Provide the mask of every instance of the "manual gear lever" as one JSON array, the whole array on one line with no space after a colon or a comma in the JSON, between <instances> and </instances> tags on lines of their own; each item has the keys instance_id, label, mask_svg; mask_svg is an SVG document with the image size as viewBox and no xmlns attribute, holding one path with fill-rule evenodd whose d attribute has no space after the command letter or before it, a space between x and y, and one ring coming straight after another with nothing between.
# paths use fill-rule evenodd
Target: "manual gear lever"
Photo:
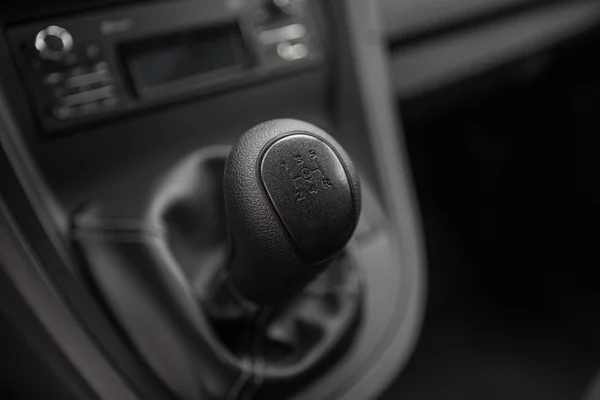
<instances>
[{"instance_id":1,"label":"manual gear lever","mask_svg":"<svg viewBox=\"0 0 600 400\"><path fill-rule=\"evenodd\" d=\"M80 209L73 219L72 237L85 262L87 274L123 332L154 373L181 399L216 398L239 398L238 391L254 392L259 385L265 397L282 398L302 388L333 365L351 344L360 322L364 281L360 276L362 257L358 252L358 240L344 253L345 257L337 257L353 234L360 212L360 187L356 171L345 152L329 135L310 124L294 120L277 120L261 124L247 132L232 149L227 160L227 149L206 147L194 152L166 172L137 206L98 199Z\"/></svg>"},{"instance_id":2,"label":"manual gear lever","mask_svg":"<svg viewBox=\"0 0 600 400\"><path fill-rule=\"evenodd\" d=\"M331 259L343 249L353 234L360 212L361 189L357 173L347 154L331 136L313 125L295 120L275 120L258 125L246 133L233 148L226 164L224 180L224 195L231 237L232 257L229 267L229 284L245 298L260 306L269 305L279 306L287 302L328 266Z\"/></svg>"}]
</instances>

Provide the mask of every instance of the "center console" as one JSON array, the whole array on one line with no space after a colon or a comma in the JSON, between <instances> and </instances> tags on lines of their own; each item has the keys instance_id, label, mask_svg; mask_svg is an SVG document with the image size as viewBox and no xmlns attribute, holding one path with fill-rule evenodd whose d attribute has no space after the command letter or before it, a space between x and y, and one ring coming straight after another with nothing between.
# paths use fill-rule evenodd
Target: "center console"
<instances>
[{"instance_id":1,"label":"center console","mask_svg":"<svg viewBox=\"0 0 600 400\"><path fill-rule=\"evenodd\" d=\"M42 263L42 268L13 264L7 269L8 283L19 287L24 299L42 292L26 289L38 277L49 294L46 303L30 302L33 314L41 316L49 303L76 322L75 327L85 333L77 345L90 359L72 353L75 340L69 324L52 330L52 343L84 377L71 385L91 386L93 377L127 383L130 393L117 384L92 385L99 398L190 399L354 399L375 397L401 368L414 344L422 313L423 277L419 226L387 74L385 48L374 2L361 0L201 0L122 2L27 18L6 18L0 49L0 135L4 172L15 176L1 182L0 210L11 210L2 220L15 219ZM7 182L18 182L22 190L8 190ZM94 367L112 365L100 374ZM45 330L25 329L33 336ZM22 223L33 216L39 224Z\"/></svg>"}]
</instances>

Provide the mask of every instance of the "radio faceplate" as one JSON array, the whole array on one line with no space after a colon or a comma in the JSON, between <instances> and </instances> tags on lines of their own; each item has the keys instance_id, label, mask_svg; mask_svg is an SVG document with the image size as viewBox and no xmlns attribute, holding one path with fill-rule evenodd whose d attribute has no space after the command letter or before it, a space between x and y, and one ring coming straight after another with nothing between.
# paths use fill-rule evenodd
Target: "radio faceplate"
<instances>
[{"instance_id":1,"label":"radio faceplate","mask_svg":"<svg viewBox=\"0 0 600 400\"><path fill-rule=\"evenodd\" d=\"M319 29L319 11L315 0L228 0L184 0L120 8L14 26L7 30L12 52L29 89L37 114L45 132L50 133L160 105L188 99L267 78L281 73L296 71L320 64L323 59L323 42Z\"/></svg>"}]
</instances>

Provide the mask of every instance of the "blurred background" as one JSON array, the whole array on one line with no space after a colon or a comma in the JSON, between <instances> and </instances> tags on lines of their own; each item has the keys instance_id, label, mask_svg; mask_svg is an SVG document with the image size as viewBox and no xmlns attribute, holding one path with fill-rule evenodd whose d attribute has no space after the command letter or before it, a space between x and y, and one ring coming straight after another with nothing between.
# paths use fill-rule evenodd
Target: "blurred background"
<instances>
[{"instance_id":1,"label":"blurred background","mask_svg":"<svg viewBox=\"0 0 600 400\"><path fill-rule=\"evenodd\" d=\"M387 27L393 79L406 135L425 228L429 270L429 294L424 329L416 351L404 373L388 391L383 399L582 399L600 364L600 285L594 244L597 239L598 172L597 137L600 130L599 39L600 1L477 0L422 0L418 1L383 1L383 18Z\"/></svg>"}]
</instances>

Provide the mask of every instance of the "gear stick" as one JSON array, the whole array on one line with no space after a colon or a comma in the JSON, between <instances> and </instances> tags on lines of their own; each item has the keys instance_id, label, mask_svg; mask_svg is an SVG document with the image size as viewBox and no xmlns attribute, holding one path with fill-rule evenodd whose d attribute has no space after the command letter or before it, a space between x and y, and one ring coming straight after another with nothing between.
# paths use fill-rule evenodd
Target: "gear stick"
<instances>
[{"instance_id":1,"label":"gear stick","mask_svg":"<svg viewBox=\"0 0 600 400\"><path fill-rule=\"evenodd\" d=\"M297 294L321 272L325 270L334 256L344 249L356 227L361 207L361 191L357 173L349 157L337 142L325 132L310 124L295 120L275 120L258 125L246 133L233 148L226 163L224 181L224 196L230 231L232 256L229 266L229 283L237 293L259 306L281 306Z\"/></svg>"},{"instance_id":2,"label":"gear stick","mask_svg":"<svg viewBox=\"0 0 600 400\"><path fill-rule=\"evenodd\" d=\"M181 399L215 398L238 398L238 390L253 392L259 387L266 398L283 398L300 389L333 365L351 344L361 319L362 281L359 275L360 262L354 245L338 257L353 234L361 208L361 191L356 171L343 149L326 133L310 124L294 120L275 120L258 125L243 136L226 157L227 148L203 148L191 154L167 172L136 207L99 199L83 207L74 217L72 237L86 268L86 273L129 341L157 376Z\"/></svg>"}]
</instances>

